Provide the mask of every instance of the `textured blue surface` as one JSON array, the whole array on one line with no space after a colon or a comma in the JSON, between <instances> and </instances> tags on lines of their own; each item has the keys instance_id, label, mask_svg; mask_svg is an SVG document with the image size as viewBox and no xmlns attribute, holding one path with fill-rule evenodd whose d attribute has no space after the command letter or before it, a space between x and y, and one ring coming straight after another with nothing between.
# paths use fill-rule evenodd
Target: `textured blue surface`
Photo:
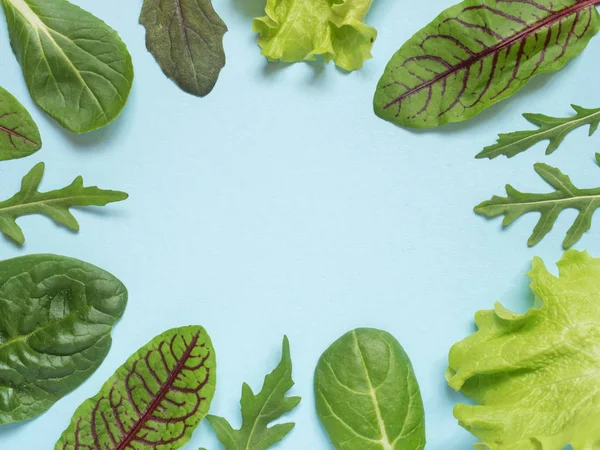
<instances>
[{"instance_id":1,"label":"textured blue surface","mask_svg":"<svg viewBox=\"0 0 600 450\"><path fill-rule=\"evenodd\" d=\"M530 215L503 232L498 221L487 222L471 213L474 205L501 191L507 181L524 190L545 190L532 165L541 160L560 167L582 186L600 186L600 170L592 161L599 142L581 129L568 138L558 152L547 158L542 145L512 160L478 161L473 156L495 140L496 134L529 127L520 113L570 114L569 103L600 107L597 76L600 66L600 37L560 73L536 78L521 93L466 123L426 132L408 132L378 119L372 112L372 92L390 56L408 38L454 1L444 0L410 3L393 0L376 0L368 21L380 31L372 59L362 71L350 74L320 64L268 65L261 57L251 30L251 16L260 13L260 0L215 0L216 8L230 28L225 40L228 62L213 94L202 100L185 94L166 78L144 46L144 29L137 23L142 1L76 0L78 4L102 18L119 31L133 55L137 76L130 102L119 120L104 130L84 136L68 135L32 104L7 40L4 24L0 25L0 83L24 102L40 125L45 147L38 154L24 160L0 163L0 194L6 198L16 192L20 179L38 160L48 163L44 189L61 187L81 173L88 184L130 192L131 200L102 209L76 212L83 229L75 235L36 215L21 220L28 242L21 250L0 238L1 258L48 251L84 259L116 274L130 290L129 307L114 333L114 345L107 359L92 378L38 419L22 424L0 427L0 449L51 449L79 403L91 396L125 359L147 341L168 328L195 323L208 328L218 352L218 390L211 412L239 421L239 397L243 380L259 390L264 375L278 363L282 334L290 336L297 385L292 392L305 400L291 418L298 425L278 449L328 449L328 441L315 416L312 394L312 374L321 352L342 333L359 326L379 327L395 334L412 358L426 404L429 450L468 449L473 440L452 418L453 405L462 398L447 388L444 378L448 349L473 330L473 314L499 300L514 308L525 309L529 297L525 273L533 256L543 256L549 265L560 259L562 238L576 213L563 215L554 230L535 250L525 244L537 218ZM221 449L206 423L202 425L187 448ZM600 257L600 222L577 246Z\"/></svg>"}]
</instances>

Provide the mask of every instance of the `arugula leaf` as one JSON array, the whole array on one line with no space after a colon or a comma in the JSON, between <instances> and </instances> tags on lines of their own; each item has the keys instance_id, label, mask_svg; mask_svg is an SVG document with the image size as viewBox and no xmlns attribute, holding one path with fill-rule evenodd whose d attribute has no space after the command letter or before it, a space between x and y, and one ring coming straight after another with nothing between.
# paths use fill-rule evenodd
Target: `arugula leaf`
<instances>
[{"instance_id":1,"label":"arugula leaf","mask_svg":"<svg viewBox=\"0 0 600 450\"><path fill-rule=\"evenodd\" d=\"M133 82L133 67L131 57L125 45L115 31L98 18L65 0L1 0L6 15L12 47L23 71L27 85L34 101L48 114L69 130L76 133L85 133L105 126L117 117L125 105Z\"/></svg>"},{"instance_id":2,"label":"arugula leaf","mask_svg":"<svg viewBox=\"0 0 600 450\"><path fill-rule=\"evenodd\" d=\"M165 449L174 450L182 447L190 440L192 433L208 412L216 387L216 356L210 337L201 326L189 326L170 330L156 337L130 357L103 386L97 395L85 401L76 411L69 426L55 445L55 450L152 449Z\"/></svg>"},{"instance_id":3,"label":"arugula leaf","mask_svg":"<svg viewBox=\"0 0 600 450\"><path fill-rule=\"evenodd\" d=\"M316 55L323 55L326 62L333 60L340 68L350 71L362 68L364 62L372 57L371 50L377 35L377 30L363 23L373 0L341 0L333 2L329 0L267 0L266 16L253 20L253 31L259 34L259 45L262 50L261 54L267 57L269 61L298 62L315 60Z\"/></svg>"},{"instance_id":4,"label":"arugula leaf","mask_svg":"<svg viewBox=\"0 0 600 450\"><path fill-rule=\"evenodd\" d=\"M30 255L0 262L0 360L0 425L33 418L46 411L57 401L83 383L100 365L105 358L111 346L111 329L124 312L127 301L126 287L114 276L88 263L57 255Z\"/></svg>"},{"instance_id":5,"label":"arugula leaf","mask_svg":"<svg viewBox=\"0 0 600 450\"><path fill-rule=\"evenodd\" d=\"M591 257L586 252L567 251L558 265L561 276L555 277L548 272L541 259L537 258L533 261L533 269L529 274L536 297L536 305L525 314L512 313L497 303L494 310L478 312L475 317L478 331L453 347L449 354L448 384L459 391L479 405L457 405L455 415L461 425L482 441L476 448L512 450L563 449L569 444L576 450L596 448L600 443L600 409L598 405L600 350L600 303L597 296L600 291L600 260Z\"/></svg>"},{"instance_id":6,"label":"arugula leaf","mask_svg":"<svg viewBox=\"0 0 600 450\"><path fill-rule=\"evenodd\" d=\"M422 450L426 444L424 410L418 383L409 358L397 340L388 333L374 329L357 329L346 334L336 341L322 356L317 367L315 377L315 388L317 412L335 448L341 450L383 449L388 450Z\"/></svg>"},{"instance_id":7,"label":"arugula leaf","mask_svg":"<svg viewBox=\"0 0 600 450\"><path fill-rule=\"evenodd\" d=\"M78 177L68 186L61 189L43 193L38 191L44 172L44 163L38 163L23 179L20 191L8 200L0 202L0 231L20 245L26 241L22 231L15 220L22 216L34 214L42 214L74 231L79 231L79 224L68 208L76 206L104 206L109 203L122 201L128 198L128 194L118 191L103 190L96 187L84 187L82 177Z\"/></svg>"},{"instance_id":8,"label":"arugula leaf","mask_svg":"<svg viewBox=\"0 0 600 450\"><path fill-rule=\"evenodd\" d=\"M28 112L14 96L0 86L0 160L7 160L21 158L31 155L41 148L42 143L38 127L33 120Z\"/></svg>"},{"instance_id":9,"label":"arugula leaf","mask_svg":"<svg viewBox=\"0 0 600 450\"><path fill-rule=\"evenodd\" d=\"M534 75L558 70L585 48L590 40L600 29L600 16L595 6L600 0L466 0L441 13L437 18L406 42L390 61L378 85L374 100L375 110L380 117L399 125L418 128L425 128L468 119L520 90Z\"/></svg>"},{"instance_id":10,"label":"arugula leaf","mask_svg":"<svg viewBox=\"0 0 600 450\"><path fill-rule=\"evenodd\" d=\"M249 385L243 383L241 405L243 423L240 430L234 430L227 420L221 417L209 415L207 419L216 432L219 440L227 450L265 450L279 442L295 427L294 423L279 424L269 427L270 423L285 414L293 410L302 400L298 397L285 397L286 393L293 387L294 383L292 379L292 363L288 338L284 337L281 362L273 372L266 376L261 392L255 395Z\"/></svg>"},{"instance_id":11,"label":"arugula leaf","mask_svg":"<svg viewBox=\"0 0 600 450\"><path fill-rule=\"evenodd\" d=\"M484 158L493 159L503 154L510 158L529 149L541 141L550 140L549 144L546 150L547 155L551 154L556 151L569 133L578 128L589 125L589 136L593 135L600 124L600 109L586 109L576 105L571 105L577 115L566 118L557 118L539 114L524 114L524 118L540 128L536 130L521 131L499 135L498 143L487 147L476 157L480 159Z\"/></svg>"},{"instance_id":12,"label":"arugula leaf","mask_svg":"<svg viewBox=\"0 0 600 450\"><path fill-rule=\"evenodd\" d=\"M223 45L223 37L228 28L215 11L210 0L144 0L140 21L146 29L146 43L148 50L152 53L167 77L173 79L182 90L197 96L206 96L213 90L221 70L225 65L226 60Z\"/></svg>"},{"instance_id":13,"label":"arugula leaf","mask_svg":"<svg viewBox=\"0 0 600 450\"><path fill-rule=\"evenodd\" d=\"M494 218L504 214L503 227L507 227L524 214L532 212L540 212L541 216L528 242L529 247L535 246L551 231L560 213L566 209L575 209L580 212L573 225L568 231L563 244L565 249L570 248L590 229L594 212L600 205L600 188L588 189L578 189L571 181L569 177L565 175L558 169L542 163L538 163L534 167L536 172L551 186L557 190L547 194L532 194L519 192L510 185L506 186L507 197L494 196L491 200L483 202L474 209L476 213L489 218ZM597 162L600 166L600 154L596 154Z\"/></svg>"}]
</instances>

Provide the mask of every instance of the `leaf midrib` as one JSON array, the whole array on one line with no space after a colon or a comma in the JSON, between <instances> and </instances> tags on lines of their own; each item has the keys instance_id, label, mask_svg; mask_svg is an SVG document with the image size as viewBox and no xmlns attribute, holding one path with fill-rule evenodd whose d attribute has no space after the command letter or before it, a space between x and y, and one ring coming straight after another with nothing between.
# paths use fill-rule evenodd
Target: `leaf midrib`
<instances>
[{"instance_id":1,"label":"leaf midrib","mask_svg":"<svg viewBox=\"0 0 600 450\"><path fill-rule=\"evenodd\" d=\"M600 200L600 194L596 195L582 196L575 196L563 199L536 201L534 201L525 203L521 202L517 203L503 203L488 205L477 208L478 210L482 210L488 208L498 206L512 206L517 207L533 205L548 204L566 203L579 201L579 200L592 202L595 200ZM550 193L545 195L551 195Z\"/></svg>"},{"instance_id":2,"label":"leaf midrib","mask_svg":"<svg viewBox=\"0 0 600 450\"><path fill-rule=\"evenodd\" d=\"M29 207L34 207L38 205L46 205L50 206L52 203L63 202L68 202L72 200L76 200L84 197L91 197L94 195L86 194L81 194L83 195L75 196L62 197L51 199L44 199L30 202L26 203L20 203L16 205L5 207L4 208L0 202L0 216L4 215L9 211L14 210L25 209ZM96 195L100 197L107 194L98 194ZM37 192L38 195L44 195L44 194ZM17 218L19 214L13 215Z\"/></svg>"}]
</instances>

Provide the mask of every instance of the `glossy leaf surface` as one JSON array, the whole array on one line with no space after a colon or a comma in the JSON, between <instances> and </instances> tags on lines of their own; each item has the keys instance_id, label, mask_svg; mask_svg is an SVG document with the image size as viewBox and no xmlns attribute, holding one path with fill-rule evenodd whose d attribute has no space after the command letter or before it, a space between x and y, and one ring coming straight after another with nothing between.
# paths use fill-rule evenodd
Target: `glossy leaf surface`
<instances>
[{"instance_id":1,"label":"glossy leaf surface","mask_svg":"<svg viewBox=\"0 0 600 450\"><path fill-rule=\"evenodd\" d=\"M69 130L76 133L88 132L105 126L118 116L125 105L133 82L133 65L126 47L116 32L102 21L91 14L65 0L1 0L7 20L12 47L22 68L27 85L34 101L48 114Z\"/></svg>"},{"instance_id":2,"label":"glossy leaf surface","mask_svg":"<svg viewBox=\"0 0 600 450\"><path fill-rule=\"evenodd\" d=\"M335 448L339 450L423 450L426 441L424 411L420 390L409 358L397 340L386 332L373 329L358 329L348 333L335 342L322 356L317 367L315 377L315 389L317 412Z\"/></svg>"},{"instance_id":3,"label":"glossy leaf surface","mask_svg":"<svg viewBox=\"0 0 600 450\"><path fill-rule=\"evenodd\" d=\"M112 275L88 263L65 257L53 255L31 255L0 262L0 360L0 420L2 424L30 419L49 409L54 403L77 387L97 369L107 355L111 345L111 329L123 313L127 302L127 291L123 284Z\"/></svg>"},{"instance_id":4,"label":"glossy leaf surface","mask_svg":"<svg viewBox=\"0 0 600 450\"><path fill-rule=\"evenodd\" d=\"M37 126L28 112L18 100L7 91L0 87L0 160L8 160L26 157L34 153L41 148L42 143L38 127Z\"/></svg>"},{"instance_id":5,"label":"glossy leaf surface","mask_svg":"<svg viewBox=\"0 0 600 450\"><path fill-rule=\"evenodd\" d=\"M394 55L378 85L374 100L376 113L381 117L402 126L424 128L469 119L488 107L512 95L519 90L536 74L558 70L585 48L589 41L600 29L600 17L595 7L599 0L467 0L448 9L414 36Z\"/></svg>"},{"instance_id":6,"label":"glossy leaf surface","mask_svg":"<svg viewBox=\"0 0 600 450\"><path fill-rule=\"evenodd\" d=\"M25 215L38 214L46 215L57 223L75 231L79 230L79 224L68 208L76 206L104 206L109 203L123 201L129 197L125 192L104 190L94 187L84 187L82 177L77 177L71 185L61 189L43 193L38 191L44 172L45 165L39 162L22 180L21 190L10 199L0 202L0 231L20 245L26 241L21 228L16 224L16 219Z\"/></svg>"},{"instance_id":7,"label":"glossy leaf surface","mask_svg":"<svg viewBox=\"0 0 600 450\"><path fill-rule=\"evenodd\" d=\"M144 0L140 21L146 29L146 44L149 51L153 54L166 76L173 80L184 91L197 96L205 96L213 90L220 73L226 62L223 44L223 37L228 28L215 11L210 0Z\"/></svg>"},{"instance_id":8,"label":"glossy leaf surface","mask_svg":"<svg viewBox=\"0 0 600 450\"><path fill-rule=\"evenodd\" d=\"M180 448L188 442L193 431L208 412L216 388L216 356L210 338L204 329L198 326L190 326L170 330L156 337L130 357L105 384L96 396L85 401L76 411L69 426L55 446L55 450L104 450L108 449L173 450Z\"/></svg>"}]
</instances>

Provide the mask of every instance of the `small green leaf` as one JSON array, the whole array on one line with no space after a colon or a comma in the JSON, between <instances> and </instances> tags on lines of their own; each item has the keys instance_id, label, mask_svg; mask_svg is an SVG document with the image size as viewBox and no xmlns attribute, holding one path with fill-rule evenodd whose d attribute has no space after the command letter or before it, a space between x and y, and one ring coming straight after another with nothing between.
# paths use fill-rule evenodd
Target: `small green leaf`
<instances>
[{"instance_id":1,"label":"small green leaf","mask_svg":"<svg viewBox=\"0 0 600 450\"><path fill-rule=\"evenodd\" d=\"M223 37L228 28L215 11L210 0L144 0L140 21L146 29L146 45L161 67L166 76L174 81L182 90L197 96L206 96L212 91L218 79L221 70L225 65L226 60L223 45Z\"/></svg>"},{"instance_id":2,"label":"small green leaf","mask_svg":"<svg viewBox=\"0 0 600 450\"><path fill-rule=\"evenodd\" d=\"M529 149L538 143L547 140L549 144L546 150L547 155L555 152L569 133L578 128L589 125L589 136L593 135L600 124L600 109L586 109L576 105L572 105L577 115L566 118L557 118L539 114L524 114L524 118L540 128L536 130L521 131L499 135L498 143L487 147L476 157L480 159L484 158L493 159L501 155L511 158Z\"/></svg>"},{"instance_id":3,"label":"small green leaf","mask_svg":"<svg viewBox=\"0 0 600 450\"><path fill-rule=\"evenodd\" d=\"M89 132L107 125L117 117L125 106L133 81L133 67L130 54L117 33L100 19L65 0L1 0L6 15L12 47L23 71L27 85L34 101L49 115L70 131L77 133Z\"/></svg>"},{"instance_id":4,"label":"small green leaf","mask_svg":"<svg viewBox=\"0 0 600 450\"><path fill-rule=\"evenodd\" d=\"M43 193L38 191L44 172L44 163L39 163L23 178L21 190L11 198L0 203L0 231L20 245L26 241L22 231L15 220L22 216L34 214L43 214L55 221L55 222L75 231L79 231L79 224L68 208L75 206L104 206L109 203L122 201L128 198L128 194L118 191L103 190L96 187L84 187L82 177L77 177L71 185L61 189Z\"/></svg>"},{"instance_id":5,"label":"small green leaf","mask_svg":"<svg viewBox=\"0 0 600 450\"><path fill-rule=\"evenodd\" d=\"M42 143L39 131L37 126L28 112L21 104L18 100L7 91L0 87L0 160L8 160L26 157L34 153L41 148Z\"/></svg>"},{"instance_id":6,"label":"small green leaf","mask_svg":"<svg viewBox=\"0 0 600 450\"><path fill-rule=\"evenodd\" d=\"M100 365L105 358L111 346L111 329L124 312L127 301L126 287L114 276L88 263L65 257L53 255L31 255L0 262L0 367L0 424L30 419L46 411L58 400L84 382Z\"/></svg>"},{"instance_id":7,"label":"small green leaf","mask_svg":"<svg viewBox=\"0 0 600 450\"><path fill-rule=\"evenodd\" d=\"M426 443L424 410L419 387L409 358L397 340L388 333L374 329L357 329L346 334L336 341L320 358L315 375L315 391L317 412L335 448L339 450L422 450Z\"/></svg>"},{"instance_id":8,"label":"small green leaf","mask_svg":"<svg viewBox=\"0 0 600 450\"><path fill-rule=\"evenodd\" d=\"M269 424L283 415L293 410L302 400L298 397L286 397L286 393L293 387L292 374L292 364L288 339L285 337L283 343L282 358L280 364L271 374L267 375L261 392L256 396L247 384L243 384L241 406L243 423L240 430L234 430L227 420L221 417L209 415L207 419L216 432L219 440L227 450L265 450L279 442L295 427L294 423L279 424L269 427Z\"/></svg>"},{"instance_id":9,"label":"small green leaf","mask_svg":"<svg viewBox=\"0 0 600 450\"><path fill-rule=\"evenodd\" d=\"M475 212L488 218L492 218L504 215L503 227L507 227L524 214L532 212L540 212L541 216L528 242L530 247L540 242L552 229L561 212L567 209L575 209L580 212L573 225L568 231L563 245L566 250L575 244L591 226L593 214L600 205L600 188L588 189L578 189L569 178L558 169L538 162L534 167L536 172L556 191L546 194L538 194L522 193L508 184L506 188L507 197L494 196L491 200L482 203L475 208Z\"/></svg>"},{"instance_id":10,"label":"small green leaf","mask_svg":"<svg viewBox=\"0 0 600 450\"><path fill-rule=\"evenodd\" d=\"M210 337L201 326L189 326L169 330L156 337L130 357L103 386L97 395L85 401L76 411L69 426L55 445L55 450L82 450L129 449L146 450L157 449L174 450L182 447L189 441L194 430L207 414L216 388L216 356Z\"/></svg>"}]
</instances>

